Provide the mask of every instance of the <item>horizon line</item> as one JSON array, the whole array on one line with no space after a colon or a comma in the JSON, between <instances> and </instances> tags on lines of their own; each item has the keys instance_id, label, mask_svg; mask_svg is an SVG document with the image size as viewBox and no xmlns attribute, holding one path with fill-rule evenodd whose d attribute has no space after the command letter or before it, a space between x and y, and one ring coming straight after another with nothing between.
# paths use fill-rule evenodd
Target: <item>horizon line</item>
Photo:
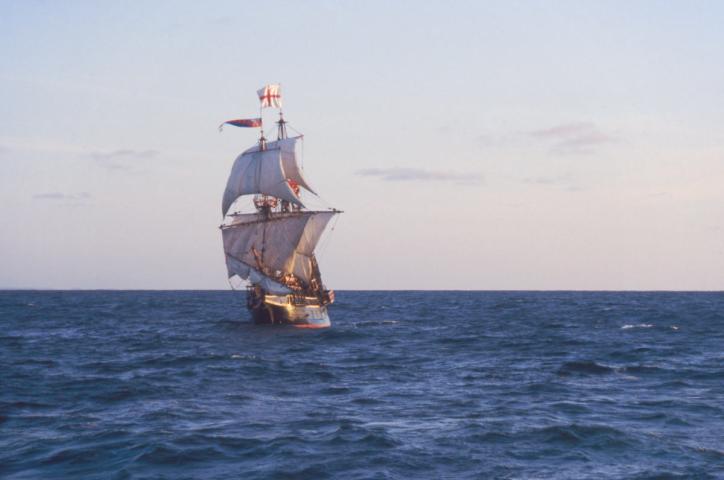
<instances>
[{"instance_id":1,"label":"horizon line","mask_svg":"<svg viewBox=\"0 0 724 480\"><path fill-rule=\"evenodd\" d=\"M488 292L492 293L499 292L548 292L589 293L724 293L724 289L603 289L561 289L554 289L332 289L338 292ZM190 288L172 289L136 288L131 289L121 288L54 288L32 287L0 287L0 292L239 292L244 290L222 289L194 289Z\"/></svg>"}]
</instances>

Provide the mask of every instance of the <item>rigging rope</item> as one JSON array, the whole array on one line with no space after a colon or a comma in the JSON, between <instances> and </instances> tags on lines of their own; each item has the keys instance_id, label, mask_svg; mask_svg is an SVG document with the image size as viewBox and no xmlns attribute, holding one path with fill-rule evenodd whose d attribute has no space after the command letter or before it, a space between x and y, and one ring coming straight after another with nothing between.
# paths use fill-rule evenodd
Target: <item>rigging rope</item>
<instances>
[{"instance_id":1,"label":"rigging rope","mask_svg":"<svg viewBox=\"0 0 724 480\"><path fill-rule=\"evenodd\" d=\"M335 229L338 221L341 215L334 215L334 222L330 229L328 234L324 236L324 238L319 246L317 250L317 257L321 258L323 257Z\"/></svg>"}]
</instances>

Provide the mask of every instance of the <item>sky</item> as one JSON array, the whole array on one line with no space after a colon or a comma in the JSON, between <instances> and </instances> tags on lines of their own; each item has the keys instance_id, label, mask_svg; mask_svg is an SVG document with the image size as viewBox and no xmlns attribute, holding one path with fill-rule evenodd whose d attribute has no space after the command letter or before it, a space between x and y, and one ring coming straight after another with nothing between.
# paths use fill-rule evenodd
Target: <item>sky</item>
<instances>
[{"instance_id":1,"label":"sky","mask_svg":"<svg viewBox=\"0 0 724 480\"><path fill-rule=\"evenodd\" d=\"M216 128L224 120L258 116L257 88L281 82L286 120L304 135L304 174L326 204L345 211L321 242L318 257L326 285L334 289L607 290L724 290L724 33L724 2L462 1L148 2L0 1L0 288L117 289L228 289L220 231L222 195L234 157L257 140L254 129Z\"/></svg>"}]
</instances>

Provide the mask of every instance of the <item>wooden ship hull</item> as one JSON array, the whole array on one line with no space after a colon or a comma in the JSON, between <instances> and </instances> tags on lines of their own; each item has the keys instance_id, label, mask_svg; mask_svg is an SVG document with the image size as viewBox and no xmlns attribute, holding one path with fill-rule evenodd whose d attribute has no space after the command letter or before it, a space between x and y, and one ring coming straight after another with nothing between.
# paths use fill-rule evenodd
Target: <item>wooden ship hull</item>
<instances>
[{"instance_id":1,"label":"wooden ship hull","mask_svg":"<svg viewBox=\"0 0 724 480\"><path fill-rule=\"evenodd\" d=\"M283 325L301 328L328 328L331 324L326 304L322 304L316 297L310 297L295 295L285 295L265 294L263 299L257 299L251 292L247 298L247 307L251 313L253 322L258 325Z\"/></svg>"}]
</instances>

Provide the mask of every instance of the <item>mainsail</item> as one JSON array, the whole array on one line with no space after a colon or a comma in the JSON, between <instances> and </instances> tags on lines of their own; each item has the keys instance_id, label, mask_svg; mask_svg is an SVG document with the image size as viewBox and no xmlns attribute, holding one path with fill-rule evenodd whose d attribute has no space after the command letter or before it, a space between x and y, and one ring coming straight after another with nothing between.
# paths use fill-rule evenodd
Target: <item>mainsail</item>
<instances>
[{"instance_id":1,"label":"mainsail","mask_svg":"<svg viewBox=\"0 0 724 480\"><path fill-rule=\"evenodd\" d=\"M288 274L292 274L306 286L310 285L314 275L315 263L313 252L328 222L336 212L324 212L302 211L298 212L276 213L266 217L263 213L240 214L234 215L232 221L222 227L223 240L229 277L236 275L259 285L263 279L277 284L266 284L265 289L278 293L283 293L280 289L287 289L282 284L283 277Z\"/></svg>"},{"instance_id":2,"label":"mainsail","mask_svg":"<svg viewBox=\"0 0 724 480\"><path fill-rule=\"evenodd\" d=\"M299 206L304 206L289 184L288 180L292 181L309 191L314 193L303 176L296 155L296 142L302 137L292 137L266 143L265 149L261 150L259 145L250 148L245 151L235 160L224 194L222 204L222 214L227 214L230 207L239 196L250 194L259 194L268 195L282 199Z\"/></svg>"}]
</instances>

